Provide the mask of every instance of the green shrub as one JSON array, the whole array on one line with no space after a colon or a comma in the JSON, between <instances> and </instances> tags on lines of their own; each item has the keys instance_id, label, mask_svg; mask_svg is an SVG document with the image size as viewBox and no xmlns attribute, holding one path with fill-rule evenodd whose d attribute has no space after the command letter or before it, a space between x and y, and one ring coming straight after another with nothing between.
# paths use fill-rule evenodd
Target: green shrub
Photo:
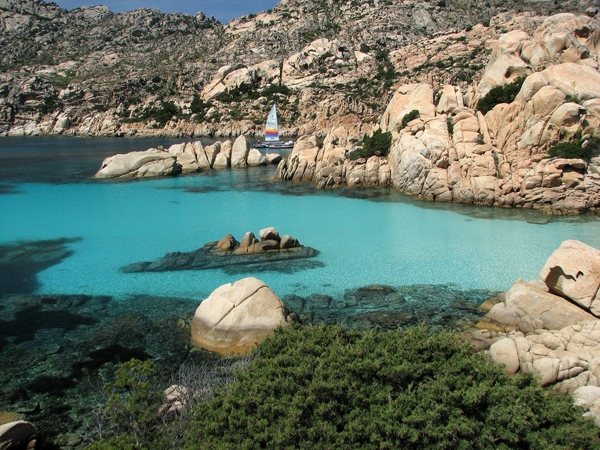
<instances>
[{"instance_id":1,"label":"green shrub","mask_svg":"<svg viewBox=\"0 0 600 450\"><path fill-rule=\"evenodd\" d=\"M594 157L600 155L600 138L590 138L585 145L580 139L572 142L562 142L549 149L548 153L550 157L571 158L582 159L588 162Z\"/></svg>"},{"instance_id":2,"label":"green shrub","mask_svg":"<svg viewBox=\"0 0 600 450\"><path fill-rule=\"evenodd\" d=\"M104 413L109 420L111 427L115 435L97 444L96 450L108 450L114 448L138 448L150 445L154 438L154 434L161 424L159 409L163 401L163 395L156 385L156 365L150 361L143 362L135 358L123 364L116 372L114 383L107 383L103 389L110 395Z\"/></svg>"},{"instance_id":3,"label":"green shrub","mask_svg":"<svg viewBox=\"0 0 600 450\"><path fill-rule=\"evenodd\" d=\"M502 86L497 86L491 89L486 96L479 100L476 106L478 110L485 114L499 104L504 103L512 103L515 99L520 90L525 79L525 77L519 77L512 82Z\"/></svg>"},{"instance_id":4,"label":"green shrub","mask_svg":"<svg viewBox=\"0 0 600 450\"><path fill-rule=\"evenodd\" d=\"M454 132L454 128L453 119L449 117L447 119L448 134L449 132L450 137L452 137Z\"/></svg>"},{"instance_id":5,"label":"green shrub","mask_svg":"<svg viewBox=\"0 0 600 450\"><path fill-rule=\"evenodd\" d=\"M280 329L257 348L259 355L227 390L221 390L211 402L199 405L186 436L186 449L379 449L519 449L600 448L599 433L593 422L582 417L582 410L572 406L571 399L557 392L543 390L531 375L508 376L484 354L474 354L469 346L456 335L446 332L434 336L422 327L403 332L350 331L336 326L306 327L295 326L284 330Z\"/></svg>"},{"instance_id":6,"label":"green shrub","mask_svg":"<svg viewBox=\"0 0 600 450\"><path fill-rule=\"evenodd\" d=\"M415 109L406 114L403 118L398 130L399 131L403 129L407 126L409 122L418 118L420 118L420 113L419 111Z\"/></svg>"},{"instance_id":7,"label":"green shrub","mask_svg":"<svg viewBox=\"0 0 600 450\"><path fill-rule=\"evenodd\" d=\"M349 159L354 160L361 158L368 158L373 155L384 156L388 154L391 143L392 136L391 132L383 132L380 128L374 132L372 136L365 135L363 138L363 148L349 153Z\"/></svg>"}]
</instances>

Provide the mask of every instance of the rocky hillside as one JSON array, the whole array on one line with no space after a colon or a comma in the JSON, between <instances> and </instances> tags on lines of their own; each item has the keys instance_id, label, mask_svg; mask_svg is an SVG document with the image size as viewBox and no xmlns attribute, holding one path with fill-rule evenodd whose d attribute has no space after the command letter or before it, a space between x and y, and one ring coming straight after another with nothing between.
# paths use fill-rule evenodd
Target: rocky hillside
<instances>
[{"instance_id":1,"label":"rocky hillside","mask_svg":"<svg viewBox=\"0 0 600 450\"><path fill-rule=\"evenodd\" d=\"M331 131L320 146L316 136L304 136L298 140L290 157L279 165L279 179L284 180L304 180L318 183L322 187L371 184L392 185L401 190L428 200L543 209L554 214L577 213L600 209L600 22L593 18L571 14L560 14L546 18L531 34L524 31L514 30L502 35L495 43L489 62L479 82L464 93L460 86L446 85L438 91L429 83L404 84L398 87L380 120L372 139L381 143L360 146L352 127L339 126ZM384 135L389 140L383 145Z\"/></svg>"},{"instance_id":2,"label":"rocky hillside","mask_svg":"<svg viewBox=\"0 0 600 450\"><path fill-rule=\"evenodd\" d=\"M272 100L279 100L281 121L288 134L303 134L341 124L353 124L359 134L367 130L383 110L393 91L392 86L423 80L437 87L449 81L465 90L478 79L499 34L514 29L531 29L542 22L540 16L563 10L596 14L595 1L519 1L491 0L485 3L465 0L448 0L415 2L388 0L283 0L276 8L256 15L245 16L223 25L205 15L165 14L148 8L117 15L105 7L84 7L69 11L40 0L0 0L0 132L13 135L28 134L211 136L259 133Z\"/></svg>"}]
</instances>

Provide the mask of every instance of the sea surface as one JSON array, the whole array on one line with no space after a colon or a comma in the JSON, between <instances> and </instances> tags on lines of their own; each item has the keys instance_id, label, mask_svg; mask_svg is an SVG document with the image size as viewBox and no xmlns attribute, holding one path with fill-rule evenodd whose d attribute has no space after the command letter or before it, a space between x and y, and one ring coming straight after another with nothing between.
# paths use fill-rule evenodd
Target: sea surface
<instances>
[{"instance_id":1,"label":"sea surface","mask_svg":"<svg viewBox=\"0 0 600 450\"><path fill-rule=\"evenodd\" d=\"M599 216L551 217L539 212L423 202L388 188L318 190L313 184L271 182L276 167L208 171L168 178L139 180L97 180L92 177L106 156L181 142L165 139L4 138L0 138L0 422L23 419L34 423L53 448L82 449L101 437L103 407L108 397L102 386L112 381L119 365L133 358L154 360L162 376L160 389L186 382L185 375L217 363L214 355L191 348L189 325L194 309L217 287L251 275L264 280L305 323L342 324L350 328L392 330L425 324L434 331L447 328L464 329L479 321L483 314L477 305L510 288L517 278L534 279L552 252L566 239L577 239L600 249ZM191 252L230 233L240 240L248 230L255 233L272 226L320 252L307 263L254 266L235 271L204 270L151 273L124 273L121 268L134 263L156 260L171 252Z\"/></svg>"},{"instance_id":2,"label":"sea surface","mask_svg":"<svg viewBox=\"0 0 600 450\"><path fill-rule=\"evenodd\" d=\"M183 140L153 139L1 138L0 151L0 245L63 239L70 256L36 274L35 289L18 283L33 283L29 280L12 279L3 289L19 293L108 295L125 302L138 294L204 300L215 288L245 276L259 276L280 296L320 294L339 296L346 290L374 284L397 286L450 284L462 289L507 290L517 278L535 279L550 254L566 239L576 239L600 249L600 219L596 216L552 217L536 211L514 210L422 202L388 189L377 188L321 190L310 184L270 182L276 167L205 171L197 174L157 179L114 181L92 179L105 156L162 145L166 147ZM123 274L121 267L135 262L155 260L172 251L190 252L231 232L239 241L248 230L258 235L260 229L272 226L319 251L320 267L289 273L248 271L233 277L219 270Z\"/></svg>"}]
</instances>

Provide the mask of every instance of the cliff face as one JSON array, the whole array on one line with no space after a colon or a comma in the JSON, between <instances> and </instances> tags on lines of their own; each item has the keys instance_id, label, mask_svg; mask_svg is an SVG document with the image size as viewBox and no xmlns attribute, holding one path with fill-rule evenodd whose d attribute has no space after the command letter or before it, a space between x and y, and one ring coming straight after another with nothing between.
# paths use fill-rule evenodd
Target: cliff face
<instances>
[{"instance_id":1,"label":"cliff face","mask_svg":"<svg viewBox=\"0 0 600 450\"><path fill-rule=\"evenodd\" d=\"M279 178L283 180L309 180L324 186L371 184L391 184L402 191L430 200L543 209L556 214L583 212L600 208L600 148L595 149L597 155L586 160L575 157L548 157L551 148L564 141L578 141L582 146L597 145L595 138L600 137L600 73L598 69L600 34L600 23L591 17L560 14L546 18L531 34L515 30L502 35L496 42L489 62L478 85L464 94L457 86L448 85L436 92L430 84L421 83L402 85L396 90L379 123L379 128L393 135L389 157L373 156L352 161L347 157L357 146L346 129L341 128L331 131L321 147L308 137L299 141L289 158L279 165ZM485 114L474 109L477 102L497 86L507 85L521 77L525 79L510 103L500 102ZM419 117L406 123L405 116L416 109Z\"/></svg>"},{"instance_id":2,"label":"cliff face","mask_svg":"<svg viewBox=\"0 0 600 450\"><path fill-rule=\"evenodd\" d=\"M364 124L376 120L393 91L390 86L419 81L439 85L450 82L466 89L469 84L479 80L479 74L498 35L509 27L530 27L541 20L535 14L548 14L558 8L553 1L517 2L490 1L486 3L458 0L433 2L308 0L283 0L274 10L234 20L225 26L203 15L165 14L148 8L117 15L105 7L84 7L69 11L39 0L0 0L0 132L11 134L144 135L193 136L252 134L260 131L271 102L277 99L284 129L290 135L329 129L333 126L355 124L356 133L364 132ZM561 1L561 11L587 11L593 1Z\"/></svg>"}]
</instances>

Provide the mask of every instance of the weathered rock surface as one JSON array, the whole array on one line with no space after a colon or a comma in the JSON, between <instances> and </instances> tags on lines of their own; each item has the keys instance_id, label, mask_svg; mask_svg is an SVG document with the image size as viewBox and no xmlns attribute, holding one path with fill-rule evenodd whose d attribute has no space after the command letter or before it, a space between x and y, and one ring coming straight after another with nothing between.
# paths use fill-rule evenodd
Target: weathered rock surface
<instances>
[{"instance_id":1,"label":"weathered rock surface","mask_svg":"<svg viewBox=\"0 0 600 450\"><path fill-rule=\"evenodd\" d=\"M265 165L269 163L268 158L256 149L250 150L246 136L239 136L233 144L229 141L215 143L204 148L200 141L188 143L174 144L165 151L161 146L157 149L152 148L146 151L115 155L104 160L100 170L96 173L95 178L121 178L167 176L183 173L197 172L203 170L234 167L236 168ZM271 157L272 163L277 163L276 159Z\"/></svg>"},{"instance_id":2,"label":"weathered rock surface","mask_svg":"<svg viewBox=\"0 0 600 450\"><path fill-rule=\"evenodd\" d=\"M600 251L578 241L569 240L562 243L560 247L553 253L540 273L540 277L552 292L567 298L590 312L596 316L600 316Z\"/></svg>"},{"instance_id":3,"label":"weathered rock surface","mask_svg":"<svg viewBox=\"0 0 600 450\"><path fill-rule=\"evenodd\" d=\"M100 169L95 176L97 178L121 178L144 177L175 175L181 172L181 168L177 163L177 157L167 152L155 149L151 149L141 152L133 152L126 154L121 154L110 157L104 160Z\"/></svg>"},{"instance_id":4,"label":"weathered rock surface","mask_svg":"<svg viewBox=\"0 0 600 450\"><path fill-rule=\"evenodd\" d=\"M318 255L318 251L312 248L300 245L298 240L287 235L280 239L277 230L272 227L260 231L261 237L260 241L249 231L239 243L230 233L219 241L208 243L203 247L193 252L178 252L170 253L155 262L142 262L131 264L122 268L125 273L140 272L156 272L186 270L230 269L239 266L250 266L256 270L268 270L280 264L284 264L294 260L314 258Z\"/></svg>"},{"instance_id":5,"label":"weathered rock surface","mask_svg":"<svg viewBox=\"0 0 600 450\"><path fill-rule=\"evenodd\" d=\"M595 407L600 374L600 320L572 300L586 298L585 292L589 285L600 283L600 274L588 269L593 268L599 251L577 241L565 241L549 259L540 275L541 280L525 283L519 280L509 291L499 297L496 303L478 325L480 330L472 333L473 342L480 349L487 340L490 355L497 364L504 364L507 373L534 372L540 377L540 383L545 386L550 385L559 390L572 393L587 407L589 414L600 423L600 410ZM589 278L581 281L570 279L572 270L585 272ZM554 294L558 291L561 296Z\"/></svg>"},{"instance_id":6,"label":"weathered rock surface","mask_svg":"<svg viewBox=\"0 0 600 450\"><path fill-rule=\"evenodd\" d=\"M385 132L392 132L393 141L387 158L373 157L351 161L347 156L359 146L348 139L349 129L339 127L331 130L321 147L314 138L299 140L291 155L278 166L278 179L313 181L321 187L368 184L392 185L401 191L429 200L541 209L552 214L580 213L600 208L600 167L595 159L588 163L581 159L547 158L548 150L558 142L572 140L579 136L600 136L600 74L596 62L600 24L592 18L570 14L560 14L546 19L533 34L515 30L504 35L496 42L489 64L477 89L464 98L460 88L450 85L444 86L436 105L433 87L425 82L398 86L378 125ZM521 76L527 76L519 94L511 104L500 104L485 115L464 105L474 105L494 86L508 83ZM421 115L400 130L403 118L414 109ZM532 60L538 72L532 71Z\"/></svg>"},{"instance_id":7,"label":"weathered rock surface","mask_svg":"<svg viewBox=\"0 0 600 450\"><path fill-rule=\"evenodd\" d=\"M223 354L243 354L249 352L256 344L261 342L272 333L275 328L289 326L295 319L283 302L265 283L255 278L251 277L218 287L209 297L202 302L195 312L191 326L192 342L200 347Z\"/></svg>"},{"instance_id":8,"label":"weathered rock surface","mask_svg":"<svg viewBox=\"0 0 600 450\"><path fill-rule=\"evenodd\" d=\"M596 319L593 315L565 299L549 292L547 287L538 282L525 282L518 280L512 288L501 296L502 300L491 309L477 326L490 330L507 332L516 330L527 333L540 329L553 330L558 330L570 325L574 325L580 322Z\"/></svg>"}]
</instances>

